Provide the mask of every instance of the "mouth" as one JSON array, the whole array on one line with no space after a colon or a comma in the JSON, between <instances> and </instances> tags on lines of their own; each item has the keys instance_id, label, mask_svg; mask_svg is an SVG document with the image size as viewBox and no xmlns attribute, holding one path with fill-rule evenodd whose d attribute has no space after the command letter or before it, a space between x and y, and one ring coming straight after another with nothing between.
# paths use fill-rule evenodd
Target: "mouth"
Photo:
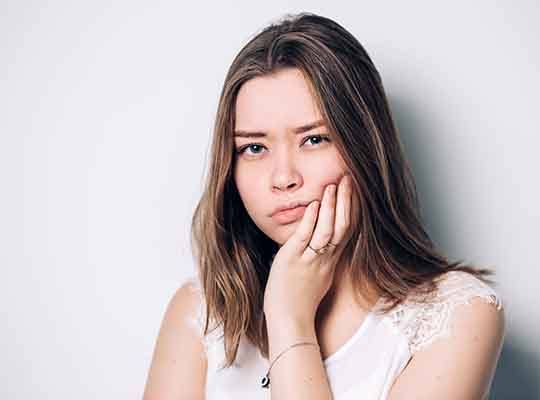
<instances>
[{"instance_id":1,"label":"mouth","mask_svg":"<svg viewBox=\"0 0 540 400\"><path fill-rule=\"evenodd\" d=\"M308 205L299 205L292 208L285 209L277 212L272 215L272 219L276 222L283 225L292 223L302 217Z\"/></svg>"}]
</instances>

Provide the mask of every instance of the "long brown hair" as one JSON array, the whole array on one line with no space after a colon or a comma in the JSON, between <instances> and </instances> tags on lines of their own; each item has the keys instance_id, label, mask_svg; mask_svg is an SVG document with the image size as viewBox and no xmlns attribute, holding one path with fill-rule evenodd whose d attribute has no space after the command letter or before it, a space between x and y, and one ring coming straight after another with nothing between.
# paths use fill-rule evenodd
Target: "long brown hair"
<instances>
[{"instance_id":1,"label":"long brown hair","mask_svg":"<svg viewBox=\"0 0 540 400\"><path fill-rule=\"evenodd\" d=\"M214 330L222 324L227 368L234 362L242 334L268 358L268 342L263 307L263 295L272 259L279 247L258 228L247 214L233 179L235 163L233 135L236 97L242 84L253 78L274 73L284 68L297 68L303 73L335 144L347 166L353 182L352 233L337 263L344 265L355 289L360 292L371 287L390 304L383 310L388 312L412 294L428 295L437 289L436 279L450 270L466 271L486 282L493 283L483 275L492 275L493 271L464 265L462 261L450 262L436 248L424 228L412 173L404 153L379 74L364 48L350 33L333 20L310 13L286 16L257 33L239 52L227 73L220 98L215 123L208 171L202 196L195 210L192 222L192 246L206 306L204 334L208 332L210 319L215 322Z\"/></svg>"}]
</instances>

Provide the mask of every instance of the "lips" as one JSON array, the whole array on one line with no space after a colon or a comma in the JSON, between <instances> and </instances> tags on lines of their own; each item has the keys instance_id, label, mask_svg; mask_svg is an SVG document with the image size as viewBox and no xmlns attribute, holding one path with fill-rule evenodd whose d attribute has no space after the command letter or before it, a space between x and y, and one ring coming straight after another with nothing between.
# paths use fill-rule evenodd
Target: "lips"
<instances>
[{"instance_id":1,"label":"lips","mask_svg":"<svg viewBox=\"0 0 540 400\"><path fill-rule=\"evenodd\" d=\"M270 215L271 217L277 213L286 210L295 208L299 206L307 206L309 203L309 201L301 201L297 200L295 201L291 201L280 206L274 209L274 210Z\"/></svg>"},{"instance_id":2,"label":"lips","mask_svg":"<svg viewBox=\"0 0 540 400\"><path fill-rule=\"evenodd\" d=\"M303 205L299 205L299 206L282 210L277 212L272 215L273 220L280 224L288 224L300 219L303 215L307 206Z\"/></svg>"}]
</instances>

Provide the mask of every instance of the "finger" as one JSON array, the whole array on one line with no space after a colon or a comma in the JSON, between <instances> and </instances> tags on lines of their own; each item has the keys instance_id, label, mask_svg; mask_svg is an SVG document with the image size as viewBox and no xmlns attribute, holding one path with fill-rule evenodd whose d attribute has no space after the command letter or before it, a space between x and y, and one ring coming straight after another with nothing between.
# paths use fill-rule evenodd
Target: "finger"
<instances>
[{"instance_id":1,"label":"finger","mask_svg":"<svg viewBox=\"0 0 540 400\"><path fill-rule=\"evenodd\" d=\"M347 174L342 177L342 178L339 184L336 197L336 215L333 236L329 242L338 245L341 243L350 224L351 196L352 196L351 181L351 177Z\"/></svg>"},{"instance_id":2,"label":"finger","mask_svg":"<svg viewBox=\"0 0 540 400\"><path fill-rule=\"evenodd\" d=\"M291 249L298 256L302 254L310 240L314 229L318 214L319 206L319 201L315 200L308 205L296 230L287 241L285 245Z\"/></svg>"},{"instance_id":3,"label":"finger","mask_svg":"<svg viewBox=\"0 0 540 400\"><path fill-rule=\"evenodd\" d=\"M315 229L311 239L301 257L305 262L310 263L314 261L317 257L321 261L327 258L326 252L329 256L333 251L332 247L326 247L332 235L335 216L335 197L336 185L332 184L326 187L320 207ZM326 256L323 258L323 254Z\"/></svg>"},{"instance_id":4,"label":"finger","mask_svg":"<svg viewBox=\"0 0 540 400\"><path fill-rule=\"evenodd\" d=\"M328 244L333 234L335 218L336 194L336 184L331 184L326 186L318 216L315 229L310 242L310 246L316 249L322 248Z\"/></svg>"}]
</instances>

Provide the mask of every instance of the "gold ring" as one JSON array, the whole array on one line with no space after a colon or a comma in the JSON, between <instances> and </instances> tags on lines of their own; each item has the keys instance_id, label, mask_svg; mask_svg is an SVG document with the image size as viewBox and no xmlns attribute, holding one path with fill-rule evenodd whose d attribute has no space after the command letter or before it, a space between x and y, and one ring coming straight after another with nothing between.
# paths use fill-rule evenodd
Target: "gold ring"
<instances>
[{"instance_id":1,"label":"gold ring","mask_svg":"<svg viewBox=\"0 0 540 400\"><path fill-rule=\"evenodd\" d=\"M308 243L308 247L315 252L315 253L320 255L325 253L328 249L328 245L323 246L321 249L316 249L312 248Z\"/></svg>"}]
</instances>

